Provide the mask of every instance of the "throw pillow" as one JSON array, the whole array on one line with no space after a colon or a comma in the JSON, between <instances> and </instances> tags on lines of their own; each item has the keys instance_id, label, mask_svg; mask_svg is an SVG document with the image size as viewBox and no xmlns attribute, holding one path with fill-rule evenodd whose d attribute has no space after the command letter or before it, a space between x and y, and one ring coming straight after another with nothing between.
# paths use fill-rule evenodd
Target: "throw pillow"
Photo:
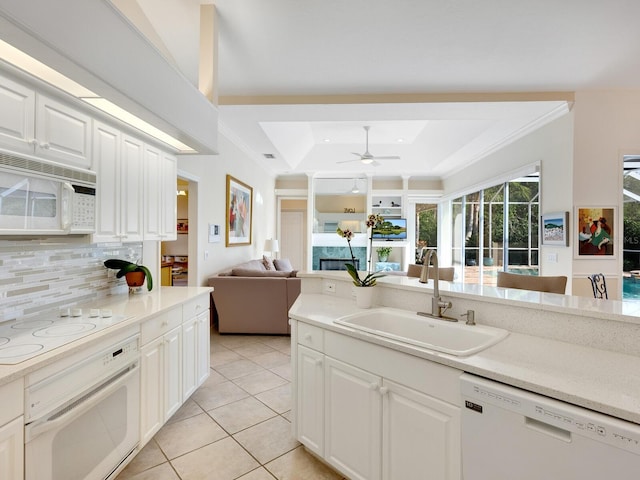
<instances>
[{"instance_id":1,"label":"throw pillow","mask_svg":"<svg viewBox=\"0 0 640 480\"><path fill-rule=\"evenodd\" d=\"M273 263L274 263L275 269L279 271L285 271L290 272L294 269L293 268L289 259L285 258L286 259L275 259Z\"/></svg>"},{"instance_id":2,"label":"throw pillow","mask_svg":"<svg viewBox=\"0 0 640 480\"><path fill-rule=\"evenodd\" d=\"M245 277L290 277L290 272L279 272L274 270L268 271L263 271L248 269L236 268L232 270L232 276Z\"/></svg>"},{"instance_id":3,"label":"throw pillow","mask_svg":"<svg viewBox=\"0 0 640 480\"><path fill-rule=\"evenodd\" d=\"M260 259L255 259L236 266L236 267L233 268L253 269L251 270L265 271L266 269L264 262Z\"/></svg>"},{"instance_id":4,"label":"throw pillow","mask_svg":"<svg viewBox=\"0 0 640 480\"><path fill-rule=\"evenodd\" d=\"M273 261L270 257L263 255L263 263L267 271L268 270L276 270L276 268Z\"/></svg>"}]
</instances>

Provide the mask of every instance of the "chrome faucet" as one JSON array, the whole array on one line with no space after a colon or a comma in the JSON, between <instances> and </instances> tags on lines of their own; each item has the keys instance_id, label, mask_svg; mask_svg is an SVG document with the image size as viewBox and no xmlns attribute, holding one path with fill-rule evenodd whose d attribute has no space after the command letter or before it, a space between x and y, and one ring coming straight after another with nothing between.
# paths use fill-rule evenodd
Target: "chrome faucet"
<instances>
[{"instance_id":1,"label":"chrome faucet","mask_svg":"<svg viewBox=\"0 0 640 480\"><path fill-rule=\"evenodd\" d=\"M443 313L452 306L451 302L442 301L439 291L439 271L437 254L434 249L429 249L424 256L424 260L419 281L422 283L428 284L429 276L429 269L433 258L433 267L435 271L434 278L433 296L431 300L431 316L450 320L447 318L443 317ZM425 315L422 311L417 314ZM457 319L451 319L451 321L457 321Z\"/></svg>"}]
</instances>

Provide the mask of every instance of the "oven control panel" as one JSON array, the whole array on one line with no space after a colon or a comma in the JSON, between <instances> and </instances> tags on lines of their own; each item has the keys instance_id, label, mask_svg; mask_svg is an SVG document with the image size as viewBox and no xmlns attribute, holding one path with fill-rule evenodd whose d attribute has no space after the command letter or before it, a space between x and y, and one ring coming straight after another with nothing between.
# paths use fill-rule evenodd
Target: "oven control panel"
<instances>
[{"instance_id":1,"label":"oven control panel","mask_svg":"<svg viewBox=\"0 0 640 480\"><path fill-rule=\"evenodd\" d=\"M137 355L138 350L137 339L135 340L119 346L108 352L103 355L102 366L109 366L117 364L122 364L123 360L126 362L126 359L130 358L132 354Z\"/></svg>"}]
</instances>

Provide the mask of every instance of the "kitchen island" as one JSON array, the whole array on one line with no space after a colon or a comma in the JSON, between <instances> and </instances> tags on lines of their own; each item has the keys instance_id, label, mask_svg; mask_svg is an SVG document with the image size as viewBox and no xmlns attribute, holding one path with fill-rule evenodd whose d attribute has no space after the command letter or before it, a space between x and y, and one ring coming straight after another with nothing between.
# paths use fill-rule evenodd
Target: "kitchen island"
<instances>
[{"instance_id":1,"label":"kitchen island","mask_svg":"<svg viewBox=\"0 0 640 480\"><path fill-rule=\"evenodd\" d=\"M428 425L439 433L431 446L438 454L432 459L425 450L413 451L414 467L424 469L425 462L432 466L434 478L460 479L460 410L462 403L458 378L466 372L631 422L640 425L640 350L640 305L535 292L440 282L440 295L453 304L447 315L459 318L469 310L474 310L476 323L509 330L506 338L482 351L465 357L441 353L335 323L336 319L361 311L356 306L350 279L342 272L302 273L302 293L290 311L294 368L294 430L298 439L307 447L350 478L380 478L380 472L399 474L391 465L407 464L408 459L396 455L402 451L409 452L417 441L426 442L424 438L412 440L407 432L392 434L391 425L402 425L401 417L390 417L394 404L416 406L405 412L413 425ZM389 276L379 281L375 296L377 305L415 312L430 310L433 283L422 285L414 278ZM383 434L371 445L372 431L358 438L358 428L352 428L351 444L360 445L363 441L369 450L356 451L337 442L336 435L349 435L341 430L341 423L357 422L360 409L377 420ZM383 459L370 465L358 463L359 458ZM350 408L349 397L358 398L359 410ZM383 397L384 408L378 405L377 395ZM350 391L341 397L336 390ZM438 412L429 416L424 411Z\"/></svg>"}]
</instances>

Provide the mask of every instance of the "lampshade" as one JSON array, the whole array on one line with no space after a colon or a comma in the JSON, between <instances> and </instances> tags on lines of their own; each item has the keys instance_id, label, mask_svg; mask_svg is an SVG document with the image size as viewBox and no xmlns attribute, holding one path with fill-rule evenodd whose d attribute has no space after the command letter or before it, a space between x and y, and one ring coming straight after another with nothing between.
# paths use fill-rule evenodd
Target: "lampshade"
<instances>
[{"instance_id":1,"label":"lampshade","mask_svg":"<svg viewBox=\"0 0 640 480\"><path fill-rule=\"evenodd\" d=\"M272 239L267 239L265 240L264 251L267 252L275 253L279 252L279 245L278 240Z\"/></svg>"}]
</instances>

